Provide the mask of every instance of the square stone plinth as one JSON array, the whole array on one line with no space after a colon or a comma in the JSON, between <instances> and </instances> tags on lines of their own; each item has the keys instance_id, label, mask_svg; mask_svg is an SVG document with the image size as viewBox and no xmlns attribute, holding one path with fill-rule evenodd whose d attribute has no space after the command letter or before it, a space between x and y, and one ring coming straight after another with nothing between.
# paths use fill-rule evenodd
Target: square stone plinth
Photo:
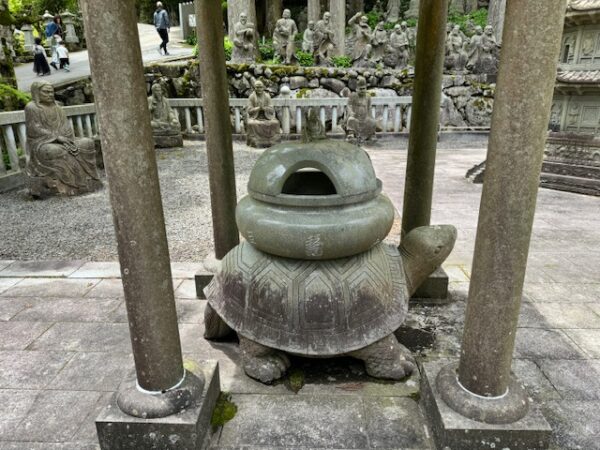
<instances>
[{"instance_id":1,"label":"square stone plinth","mask_svg":"<svg viewBox=\"0 0 600 450\"><path fill-rule=\"evenodd\" d=\"M434 273L430 275L426 281L419 287L411 299L414 302L421 304L434 304L441 305L449 303L450 300L448 295L449 277L443 268L439 267Z\"/></svg>"},{"instance_id":2,"label":"square stone plinth","mask_svg":"<svg viewBox=\"0 0 600 450\"><path fill-rule=\"evenodd\" d=\"M116 402L116 396L113 397L110 403L100 414L96 420L96 426L101 450L142 449L197 449L204 448L207 444L206 440L210 434L210 422L213 411L220 392L220 386L218 364L212 361L207 361L197 365L192 372L204 375L205 383L202 395L197 407L188 409L176 415L158 419L143 419L130 416L121 411Z\"/></svg>"},{"instance_id":3,"label":"square stone plinth","mask_svg":"<svg viewBox=\"0 0 600 450\"><path fill-rule=\"evenodd\" d=\"M492 425L471 420L459 414L447 406L437 390L436 381L438 373L451 361L445 360L424 363L422 373L422 402L433 433L437 448L447 448L451 450L494 449L527 450L548 449L551 439L552 429L538 408L532 404L528 413L523 419L511 424Z\"/></svg>"}]
</instances>

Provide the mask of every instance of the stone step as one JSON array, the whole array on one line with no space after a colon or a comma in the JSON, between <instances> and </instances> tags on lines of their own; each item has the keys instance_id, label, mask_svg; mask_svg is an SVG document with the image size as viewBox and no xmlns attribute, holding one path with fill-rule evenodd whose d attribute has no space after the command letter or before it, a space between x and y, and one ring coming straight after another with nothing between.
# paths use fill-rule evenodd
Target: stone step
<instances>
[{"instance_id":1,"label":"stone step","mask_svg":"<svg viewBox=\"0 0 600 450\"><path fill-rule=\"evenodd\" d=\"M290 448L299 449L306 448L367 449L374 448L383 449L428 450L432 449L429 432L424 418L415 400L399 397L362 397L350 395L317 395L313 396L267 395L233 395L231 401L237 405L237 414L230 422L226 423L219 434L213 437L212 449L241 448Z\"/></svg>"}]
</instances>

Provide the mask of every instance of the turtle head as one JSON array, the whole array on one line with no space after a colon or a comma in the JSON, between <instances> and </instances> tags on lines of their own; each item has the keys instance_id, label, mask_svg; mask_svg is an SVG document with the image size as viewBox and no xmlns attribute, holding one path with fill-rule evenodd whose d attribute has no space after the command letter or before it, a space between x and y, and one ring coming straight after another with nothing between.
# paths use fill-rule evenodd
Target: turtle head
<instances>
[{"instance_id":1,"label":"turtle head","mask_svg":"<svg viewBox=\"0 0 600 450\"><path fill-rule=\"evenodd\" d=\"M436 226L426 226L417 228L411 231L402 239L400 248L409 291L410 295L414 294L417 288L444 262L451 252L454 246L457 235L457 231L455 227L450 225L438 225Z\"/></svg>"}]
</instances>

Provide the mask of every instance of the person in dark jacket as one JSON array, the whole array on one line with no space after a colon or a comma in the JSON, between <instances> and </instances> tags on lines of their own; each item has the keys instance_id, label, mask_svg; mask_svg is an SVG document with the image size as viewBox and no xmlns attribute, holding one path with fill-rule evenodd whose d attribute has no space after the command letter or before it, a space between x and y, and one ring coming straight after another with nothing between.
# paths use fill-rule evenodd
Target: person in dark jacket
<instances>
[{"instance_id":1,"label":"person in dark jacket","mask_svg":"<svg viewBox=\"0 0 600 450\"><path fill-rule=\"evenodd\" d=\"M154 24L160 37L161 37L162 41L161 45L159 47L159 54L164 49L164 55L169 55L167 47L169 40L170 25L168 13L164 8L162 2L157 2L156 6L157 8L154 14Z\"/></svg>"}]
</instances>

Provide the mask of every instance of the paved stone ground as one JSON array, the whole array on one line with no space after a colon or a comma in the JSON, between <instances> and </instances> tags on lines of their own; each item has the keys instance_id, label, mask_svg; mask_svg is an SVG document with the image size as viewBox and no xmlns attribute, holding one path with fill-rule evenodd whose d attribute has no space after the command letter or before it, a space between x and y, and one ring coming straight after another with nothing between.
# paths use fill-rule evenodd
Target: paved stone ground
<instances>
[{"instance_id":1,"label":"paved stone ground","mask_svg":"<svg viewBox=\"0 0 600 450\"><path fill-rule=\"evenodd\" d=\"M63 70L56 71L52 68L52 75L42 78L44 80L54 84L65 82L88 76L90 75L89 60L87 50L70 53L70 73ZM168 58L159 54L158 47L161 41L153 25L143 24L138 24L138 29L140 37L140 45L143 61L147 63L163 60L168 60ZM168 47L172 57L188 56L192 54L192 47L181 43L181 29L178 27L172 27L170 37L171 41ZM32 83L39 79L33 71L33 63L19 65L15 69L19 89L28 92ZM107 64L112 63L108 60ZM50 54L48 58L50 63Z\"/></svg>"},{"instance_id":2,"label":"paved stone ground","mask_svg":"<svg viewBox=\"0 0 600 450\"><path fill-rule=\"evenodd\" d=\"M117 262L81 262L0 261L0 404L0 449L71 450L96 448L94 418L132 366L125 312ZM555 449L600 449L600 258L600 199L546 190L541 189L513 368L555 429ZM208 343L202 339L202 316L205 302L195 299L193 273L202 266L195 263L173 263L173 273L184 353L188 364L198 359L219 359L223 390L230 392L239 409L235 418L213 436L214 448L364 448L431 449L430 435L418 406L418 374L404 383L380 383L366 377L360 363L349 359L329 361L294 359L294 368L305 384L296 395L286 382L267 387L246 378L235 364L239 357L235 343ZM459 229L458 245L445 266L451 278L452 305L437 307L413 305L407 325L397 333L422 359L458 357L481 189L463 179L467 169L484 158L484 150L440 150L435 190L433 223L454 223ZM376 149L370 152L379 177L396 206L401 207L405 164L405 151ZM72 225L72 239L78 238L78 228Z\"/></svg>"}]
</instances>

